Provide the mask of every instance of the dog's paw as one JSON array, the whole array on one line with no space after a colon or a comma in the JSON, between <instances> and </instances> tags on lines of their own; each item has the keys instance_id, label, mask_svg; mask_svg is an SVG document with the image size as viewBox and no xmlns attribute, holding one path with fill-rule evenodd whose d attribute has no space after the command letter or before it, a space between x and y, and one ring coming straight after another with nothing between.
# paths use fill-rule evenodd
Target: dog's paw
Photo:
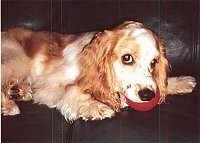
<instances>
[{"instance_id":1,"label":"dog's paw","mask_svg":"<svg viewBox=\"0 0 200 143\"><path fill-rule=\"evenodd\" d=\"M113 110L108 106L100 102L96 101L92 101L92 102L88 104L88 103L80 107L79 113L79 117L86 121L89 120L101 120L106 118L110 118L115 114L114 110Z\"/></svg>"},{"instance_id":2,"label":"dog's paw","mask_svg":"<svg viewBox=\"0 0 200 143\"><path fill-rule=\"evenodd\" d=\"M20 83L16 82L11 82L9 85L8 89L7 90L7 95L8 95L10 99L14 100L27 101L32 99L32 91L30 85L24 82Z\"/></svg>"},{"instance_id":3,"label":"dog's paw","mask_svg":"<svg viewBox=\"0 0 200 143\"><path fill-rule=\"evenodd\" d=\"M196 79L194 77L190 76L181 76L179 77L172 77L168 78L168 82L167 93L168 95L179 94L183 94L192 92L196 85Z\"/></svg>"},{"instance_id":4,"label":"dog's paw","mask_svg":"<svg viewBox=\"0 0 200 143\"><path fill-rule=\"evenodd\" d=\"M4 116L11 116L15 115L20 114L20 111L18 107L15 103L14 101L10 100L4 103L2 103L1 112Z\"/></svg>"},{"instance_id":5,"label":"dog's paw","mask_svg":"<svg viewBox=\"0 0 200 143\"><path fill-rule=\"evenodd\" d=\"M20 94L20 90L17 85L14 85L12 86L8 89L8 92L9 98L15 100L20 99L21 96L24 96Z\"/></svg>"}]
</instances>

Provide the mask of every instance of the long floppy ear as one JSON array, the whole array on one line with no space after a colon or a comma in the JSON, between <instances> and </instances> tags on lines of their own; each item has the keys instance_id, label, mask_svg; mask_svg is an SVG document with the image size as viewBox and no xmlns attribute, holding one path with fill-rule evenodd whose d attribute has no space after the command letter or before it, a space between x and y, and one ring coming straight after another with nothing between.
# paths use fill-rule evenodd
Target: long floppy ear
<instances>
[{"instance_id":1,"label":"long floppy ear","mask_svg":"<svg viewBox=\"0 0 200 143\"><path fill-rule=\"evenodd\" d=\"M157 83L160 96L160 103L164 101L167 93L167 87L168 71L168 61L166 57L166 52L163 42L156 36L155 36L160 54L158 61L155 67L154 77Z\"/></svg>"},{"instance_id":2,"label":"long floppy ear","mask_svg":"<svg viewBox=\"0 0 200 143\"><path fill-rule=\"evenodd\" d=\"M78 84L82 91L86 93L91 94L93 98L110 106L113 110L118 111L120 110L120 99L114 91L114 83L112 67L111 62L113 54L113 50L117 42L117 33L113 33L113 31L105 31L97 34L91 42L85 47L80 56L81 68L82 66L80 79L78 80Z\"/></svg>"}]
</instances>

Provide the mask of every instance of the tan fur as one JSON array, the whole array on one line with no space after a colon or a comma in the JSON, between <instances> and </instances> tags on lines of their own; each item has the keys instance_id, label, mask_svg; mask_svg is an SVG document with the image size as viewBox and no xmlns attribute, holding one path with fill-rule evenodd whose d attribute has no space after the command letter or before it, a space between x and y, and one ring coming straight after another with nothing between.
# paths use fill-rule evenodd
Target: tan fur
<instances>
[{"instance_id":1,"label":"tan fur","mask_svg":"<svg viewBox=\"0 0 200 143\"><path fill-rule=\"evenodd\" d=\"M160 103L164 101L167 94L167 86L168 70L168 60L166 58L166 53L163 43L162 44L161 40L157 40L160 54L158 61L158 63L156 63L155 67L154 76L158 86L160 97Z\"/></svg>"}]
</instances>

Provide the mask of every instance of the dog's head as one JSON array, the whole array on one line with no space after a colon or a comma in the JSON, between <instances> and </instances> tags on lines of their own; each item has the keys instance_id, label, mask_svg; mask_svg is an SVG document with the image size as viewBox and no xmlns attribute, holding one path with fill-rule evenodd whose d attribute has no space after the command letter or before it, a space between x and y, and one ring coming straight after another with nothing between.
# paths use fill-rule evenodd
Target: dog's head
<instances>
[{"instance_id":1,"label":"dog's head","mask_svg":"<svg viewBox=\"0 0 200 143\"><path fill-rule=\"evenodd\" d=\"M83 66L82 73L84 78L80 79L83 89L93 95L96 99L101 101L109 105L117 111L121 107L126 106L126 101L122 99L127 99L133 102L140 103L144 103L150 101L158 95L161 102L165 99L167 80L167 76L168 62L165 54L165 50L161 41L157 35L140 23L128 21L110 31L106 31L97 34L90 44L84 49L82 54L81 59Z\"/></svg>"}]
</instances>

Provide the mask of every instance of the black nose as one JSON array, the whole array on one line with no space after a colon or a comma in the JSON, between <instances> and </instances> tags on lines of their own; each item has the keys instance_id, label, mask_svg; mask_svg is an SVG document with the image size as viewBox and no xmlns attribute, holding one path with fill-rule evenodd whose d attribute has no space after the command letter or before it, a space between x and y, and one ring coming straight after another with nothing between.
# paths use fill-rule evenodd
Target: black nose
<instances>
[{"instance_id":1,"label":"black nose","mask_svg":"<svg viewBox=\"0 0 200 143\"><path fill-rule=\"evenodd\" d=\"M153 98L155 97L155 93L151 90L146 88L141 90L138 92L138 94L139 96L142 101L149 101Z\"/></svg>"}]
</instances>

